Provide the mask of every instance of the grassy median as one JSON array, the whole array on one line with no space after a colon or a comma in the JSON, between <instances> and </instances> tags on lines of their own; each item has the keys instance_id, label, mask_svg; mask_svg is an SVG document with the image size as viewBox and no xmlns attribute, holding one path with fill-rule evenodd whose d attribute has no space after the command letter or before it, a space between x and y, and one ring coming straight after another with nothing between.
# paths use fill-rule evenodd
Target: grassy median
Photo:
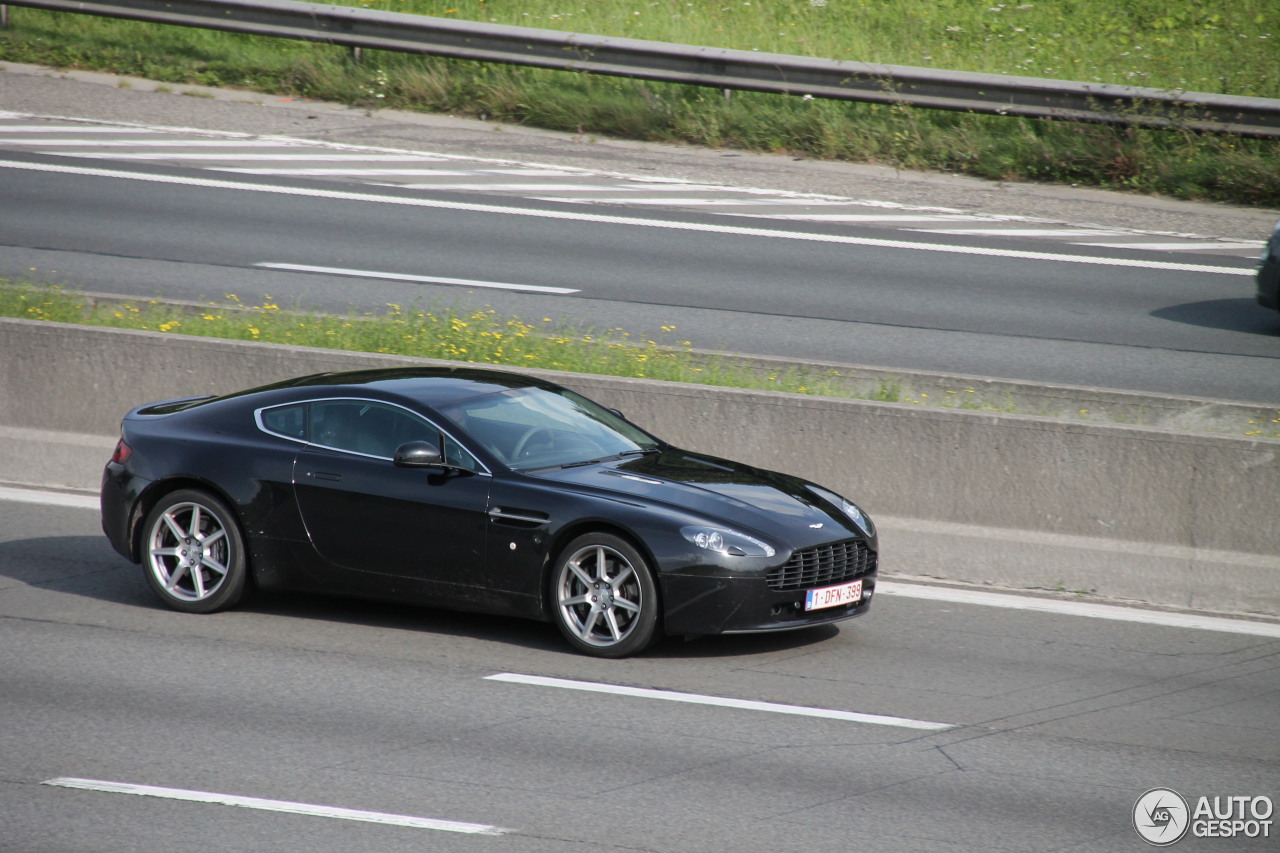
<instances>
[{"instance_id":1,"label":"grassy median","mask_svg":"<svg viewBox=\"0 0 1280 853\"><path fill-rule=\"evenodd\" d=\"M729 359L695 352L690 342L674 339L675 326L662 327L672 340L637 339L622 329L598 330L554 321L546 316L531 320L501 315L489 307L387 304L382 312L354 312L341 315L287 309L268 296L251 304L230 293L222 303L199 306L165 302L92 297L56 286L0 279L0 316L229 339L501 365L831 396L850 396L837 373L824 374L822 370L794 368L770 371ZM897 402L898 392L888 385L872 398Z\"/></svg>"},{"instance_id":2,"label":"grassy median","mask_svg":"<svg viewBox=\"0 0 1280 853\"><path fill-rule=\"evenodd\" d=\"M754 150L969 174L991 179L1057 182L1264 206L1280 206L1280 142L1167 130L1142 130L745 93L727 97L717 90L369 51L359 64L333 46L12 7L10 29L0 32L0 60L102 70L181 84L224 86L368 106L445 112L583 133ZM597 0L583 4L548 0L384 0L353 2L346 5L557 30L891 64L1276 98L1280 96L1280 73L1277 69L1280 11L1271 0L1245 0L1198 6L1149 0L1080 0L1064 3L978 3L953 0L759 0L752 2Z\"/></svg>"},{"instance_id":3,"label":"grassy median","mask_svg":"<svg viewBox=\"0 0 1280 853\"><path fill-rule=\"evenodd\" d=\"M671 340L638 339L621 329L595 330L542 317L531 320L500 314L488 307L386 305L384 311L337 314L289 310L267 296L252 305L229 293L223 302L200 305L129 299L79 293L60 286L0 278L0 316L197 336L429 358L503 367L522 367L867 400L941 408L1137 424L1146 422L1140 412L1120 419L1082 407L1078 412L1040 412L1034 399L1015 400L1008 391L982 391L965 385L959 377L911 389L900 379L860 375L858 369L795 365L695 351L690 342L675 339L675 326L662 327ZM1280 410L1245 406L1211 431L1280 439ZM1157 409L1155 416L1164 420L1168 413Z\"/></svg>"}]
</instances>

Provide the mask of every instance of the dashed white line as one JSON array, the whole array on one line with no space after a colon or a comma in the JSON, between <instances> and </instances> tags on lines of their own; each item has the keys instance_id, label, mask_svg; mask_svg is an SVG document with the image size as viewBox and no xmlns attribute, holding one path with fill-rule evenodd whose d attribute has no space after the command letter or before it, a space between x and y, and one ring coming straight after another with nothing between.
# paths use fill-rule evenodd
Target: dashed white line
<instances>
[{"instance_id":1,"label":"dashed white line","mask_svg":"<svg viewBox=\"0 0 1280 853\"><path fill-rule=\"evenodd\" d=\"M264 262L253 265L261 268L356 277L494 289L543 293L560 295L578 293L577 289L512 283L508 283L385 272L283 263Z\"/></svg>"},{"instance_id":2,"label":"dashed white line","mask_svg":"<svg viewBox=\"0 0 1280 853\"><path fill-rule=\"evenodd\" d=\"M898 717L766 702L670 691L511 673L501 673L487 676L486 680L600 693L639 698L652 699L757 711L823 718L931 731L941 731L955 728L952 724L924 721Z\"/></svg>"},{"instance_id":3,"label":"dashed white line","mask_svg":"<svg viewBox=\"0 0 1280 853\"><path fill-rule=\"evenodd\" d=\"M69 777L58 777L40 783L49 786L112 793L127 794L193 802L223 805L302 815L469 834L502 835L509 831L491 825L370 811L182 789Z\"/></svg>"}]
</instances>

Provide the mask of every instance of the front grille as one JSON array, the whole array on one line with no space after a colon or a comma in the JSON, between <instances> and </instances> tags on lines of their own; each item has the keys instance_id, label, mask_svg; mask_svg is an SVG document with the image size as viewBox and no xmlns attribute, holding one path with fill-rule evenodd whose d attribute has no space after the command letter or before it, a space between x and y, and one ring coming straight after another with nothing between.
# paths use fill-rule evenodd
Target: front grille
<instances>
[{"instance_id":1,"label":"front grille","mask_svg":"<svg viewBox=\"0 0 1280 853\"><path fill-rule=\"evenodd\" d=\"M849 540L796 551L783 566L770 570L767 575L768 586L773 590L782 591L806 589L834 585L856 579L876 570L876 556L863 540Z\"/></svg>"}]
</instances>

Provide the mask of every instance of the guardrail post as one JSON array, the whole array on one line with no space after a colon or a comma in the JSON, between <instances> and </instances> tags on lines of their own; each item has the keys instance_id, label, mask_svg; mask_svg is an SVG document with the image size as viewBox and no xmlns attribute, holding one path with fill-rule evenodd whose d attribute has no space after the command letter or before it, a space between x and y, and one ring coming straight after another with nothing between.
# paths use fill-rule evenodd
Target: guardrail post
<instances>
[{"instance_id":1,"label":"guardrail post","mask_svg":"<svg viewBox=\"0 0 1280 853\"><path fill-rule=\"evenodd\" d=\"M349 47L349 58L353 63L358 65L363 63L363 47L356 45L354 45Z\"/></svg>"},{"instance_id":2,"label":"guardrail post","mask_svg":"<svg viewBox=\"0 0 1280 853\"><path fill-rule=\"evenodd\" d=\"M9 9L7 5L0 5L0 29L8 29L9 23Z\"/></svg>"}]
</instances>

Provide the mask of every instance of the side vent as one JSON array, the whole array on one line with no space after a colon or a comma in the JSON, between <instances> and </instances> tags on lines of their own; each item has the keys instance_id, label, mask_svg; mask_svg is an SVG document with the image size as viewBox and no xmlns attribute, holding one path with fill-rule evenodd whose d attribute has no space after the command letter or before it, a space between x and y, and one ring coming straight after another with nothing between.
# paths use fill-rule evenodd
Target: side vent
<instances>
[{"instance_id":1,"label":"side vent","mask_svg":"<svg viewBox=\"0 0 1280 853\"><path fill-rule=\"evenodd\" d=\"M549 515L540 511L518 508L494 506L488 510L488 516L493 524L524 529L531 529L545 525L549 520Z\"/></svg>"}]
</instances>

